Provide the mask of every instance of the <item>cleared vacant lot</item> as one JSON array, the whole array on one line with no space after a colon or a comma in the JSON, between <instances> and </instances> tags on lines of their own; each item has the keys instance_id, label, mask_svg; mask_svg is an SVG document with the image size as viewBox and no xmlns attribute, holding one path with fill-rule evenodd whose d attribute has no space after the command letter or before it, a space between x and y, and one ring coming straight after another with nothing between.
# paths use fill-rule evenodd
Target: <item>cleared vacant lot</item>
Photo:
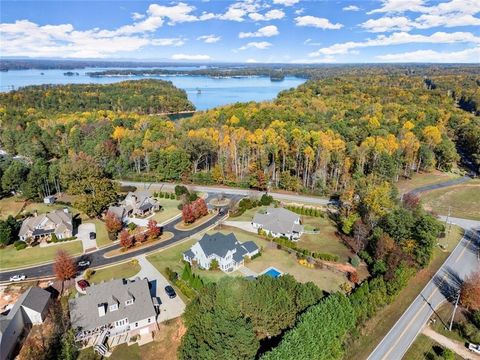
<instances>
[{"instance_id":1,"label":"cleared vacant lot","mask_svg":"<svg viewBox=\"0 0 480 360\"><path fill-rule=\"evenodd\" d=\"M23 206L25 202L24 200L17 197L10 197L6 198L0 199L0 219L5 219L9 216L14 216L14 217L19 213Z\"/></svg>"},{"instance_id":2,"label":"cleared vacant lot","mask_svg":"<svg viewBox=\"0 0 480 360\"><path fill-rule=\"evenodd\" d=\"M425 208L426 209L435 213L443 215L447 215L450 209L452 215L450 216L475 220L480 220L480 180L472 180L462 184L442 189L433 190L420 195Z\"/></svg>"}]
</instances>

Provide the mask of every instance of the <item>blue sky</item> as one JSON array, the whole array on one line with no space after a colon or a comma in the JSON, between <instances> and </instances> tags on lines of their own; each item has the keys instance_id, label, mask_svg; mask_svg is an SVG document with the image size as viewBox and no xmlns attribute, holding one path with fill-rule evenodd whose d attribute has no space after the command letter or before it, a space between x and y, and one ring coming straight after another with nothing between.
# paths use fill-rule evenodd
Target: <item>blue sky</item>
<instances>
[{"instance_id":1,"label":"blue sky","mask_svg":"<svg viewBox=\"0 0 480 360\"><path fill-rule=\"evenodd\" d=\"M183 61L315 63L408 62L480 62L480 0L372 0L355 1L341 0L255 0L233 1L220 0L174 1L82 1L2 1L0 20L1 56L26 56L36 58L66 58L137 59Z\"/></svg>"}]
</instances>

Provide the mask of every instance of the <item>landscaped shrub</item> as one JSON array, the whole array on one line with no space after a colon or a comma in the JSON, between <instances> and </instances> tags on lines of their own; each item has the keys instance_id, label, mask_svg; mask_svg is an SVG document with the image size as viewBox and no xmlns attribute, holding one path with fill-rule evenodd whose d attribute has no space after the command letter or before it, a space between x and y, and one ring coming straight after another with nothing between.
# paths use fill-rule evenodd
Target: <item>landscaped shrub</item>
<instances>
[{"instance_id":1,"label":"landscaped shrub","mask_svg":"<svg viewBox=\"0 0 480 360\"><path fill-rule=\"evenodd\" d=\"M189 192L186 186L180 185L176 185L174 189L175 194L179 196L183 195L184 194L189 194Z\"/></svg>"},{"instance_id":2,"label":"landscaped shrub","mask_svg":"<svg viewBox=\"0 0 480 360\"><path fill-rule=\"evenodd\" d=\"M213 259L210 264L210 270L218 270L219 268L219 264L217 260L215 259Z\"/></svg>"},{"instance_id":3,"label":"landscaped shrub","mask_svg":"<svg viewBox=\"0 0 480 360\"><path fill-rule=\"evenodd\" d=\"M84 279L88 281L95 272L93 269L89 268L90 269L85 270L84 275Z\"/></svg>"},{"instance_id":4,"label":"landscaped shrub","mask_svg":"<svg viewBox=\"0 0 480 360\"><path fill-rule=\"evenodd\" d=\"M271 195L263 194L260 200L260 204L264 206L268 206L269 205L274 201L272 196Z\"/></svg>"},{"instance_id":5,"label":"landscaped shrub","mask_svg":"<svg viewBox=\"0 0 480 360\"><path fill-rule=\"evenodd\" d=\"M169 267L166 267L165 270L165 272L169 281L175 283L178 279L178 273L174 271Z\"/></svg>"},{"instance_id":6,"label":"landscaped shrub","mask_svg":"<svg viewBox=\"0 0 480 360\"><path fill-rule=\"evenodd\" d=\"M263 254L260 252L256 254L251 257L251 260L253 260L261 256Z\"/></svg>"},{"instance_id":7,"label":"landscaped shrub","mask_svg":"<svg viewBox=\"0 0 480 360\"><path fill-rule=\"evenodd\" d=\"M336 255L331 254L327 253L312 253L312 256L315 258L327 261L337 262L339 259L340 258Z\"/></svg>"},{"instance_id":8,"label":"landscaped shrub","mask_svg":"<svg viewBox=\"0 0 480 360\"><path fill-rule=\"evenodd\" d=\"M18 250L20 250L24 249L28 246L27 245L24 241L18 240L16 242L15 240L14 246L18 252Z\"/></svg>"},{"instance_id":9,"label":"landscaped shrub","mask_svg":"<svg viewBox=\"0 0 480 360\"><path fill-rule=\"evenodd\" d=\"M131 222L130 222L127 227L128 227L128 229L132 231L136 229L137 227L137 225L135 223Z\"/></svg>"},{"instance_id":10,"label":"landscaped shrub","mask_svg":"<svg viewBox=\"0 0 480 360\"><path fill-rule=\"evenodd\" d=\"M178 288L184 295L190 299L193 299L196 295L197 294L194 289L190 288L188 284L181 279L178 279L175 284Z\"/></svg>"},{"instance_id":11,"label":"landscaped shrub","mask_svg":"<svg viewBox=\"0 0 480 360\"><path fill-rule=\"evenodd\" d=\"M55 233L54 232L51 236L51 240L53 243L57 243L59 240Z\"/></svg>"}]
</instances>

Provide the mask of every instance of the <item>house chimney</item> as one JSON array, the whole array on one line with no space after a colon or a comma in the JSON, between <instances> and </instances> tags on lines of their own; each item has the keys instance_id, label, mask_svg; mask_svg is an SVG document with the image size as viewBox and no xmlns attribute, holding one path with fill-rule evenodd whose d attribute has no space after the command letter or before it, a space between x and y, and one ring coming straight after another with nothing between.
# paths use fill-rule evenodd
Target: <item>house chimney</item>
<instances>
[{"instance_id":1,"label":"house chimney","mask_svg":"<svg viewBox=\"0 0 480 360\"><path fill-rule=\"evenodd\" d=\"M98 313L99 317L101 317L105 316L106 312L106 308L105 303L101 303L103 304L98 304Z\"/></svg>"},{"instance_id":2,"label":"house chimney","mask_svg":"<svg viewBox=\"0 0 480 360\"><path fill-rule=\"evenodd\" d=\"M38 215L38 211L36 210L34 210L34 213L33 213L36 218Z\"/></svg>"}]
</instances>

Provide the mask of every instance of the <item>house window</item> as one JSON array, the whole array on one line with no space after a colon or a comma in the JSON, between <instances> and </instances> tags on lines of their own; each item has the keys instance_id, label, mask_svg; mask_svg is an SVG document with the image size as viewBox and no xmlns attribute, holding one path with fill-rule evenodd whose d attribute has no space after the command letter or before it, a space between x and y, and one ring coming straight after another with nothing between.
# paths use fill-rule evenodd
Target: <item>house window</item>
<instances>
[{"instance_id":1,"label":"house window","mask_svg":"<svg viewBox=\"0 0 480 360\"><path fill-rule=\"evenodd\" d=\"M125 305L128 306L133 304L133 299L130 299L125 301Z\"/></svg>"},{"instance_id":2,"label":"house window","mask_svg":"<svg viewBox=\"0 0 480 360\"><path fill-rule=\"evenodd\" d=\"M151 318L148 318L148 323L152 322L151 321Z\"/></svg>"},{"instance_id":3,"label":"house window","mask_svg":"<svg viewBox=\"0 0 480 360\"><path fill-rule=\"evenodd\" d=\"M136 322L135 325L135 327L138 327L138 322Z\"/></svg>"},{"instance_id":4,"label":"house window","mask_svg":"<svg viewBox=\"0 0 480 360\"><path fill-rule=\"evenodd\" d=\"M115 326L118 327L120 327L127 324L127 319L121 319L123 320L119 320L115 322Z\"/></svg>"},{"instance_id":5,"label":"house window","mask_svg":"<svg viewBox=\"0 0 480 360\"><path fill-rule=\"evenodd\" d=\"M114 311L118 310L118 304L114 304L110 305L109 309L111 310L109 311Z\"/></svg>"}]
</instances>

